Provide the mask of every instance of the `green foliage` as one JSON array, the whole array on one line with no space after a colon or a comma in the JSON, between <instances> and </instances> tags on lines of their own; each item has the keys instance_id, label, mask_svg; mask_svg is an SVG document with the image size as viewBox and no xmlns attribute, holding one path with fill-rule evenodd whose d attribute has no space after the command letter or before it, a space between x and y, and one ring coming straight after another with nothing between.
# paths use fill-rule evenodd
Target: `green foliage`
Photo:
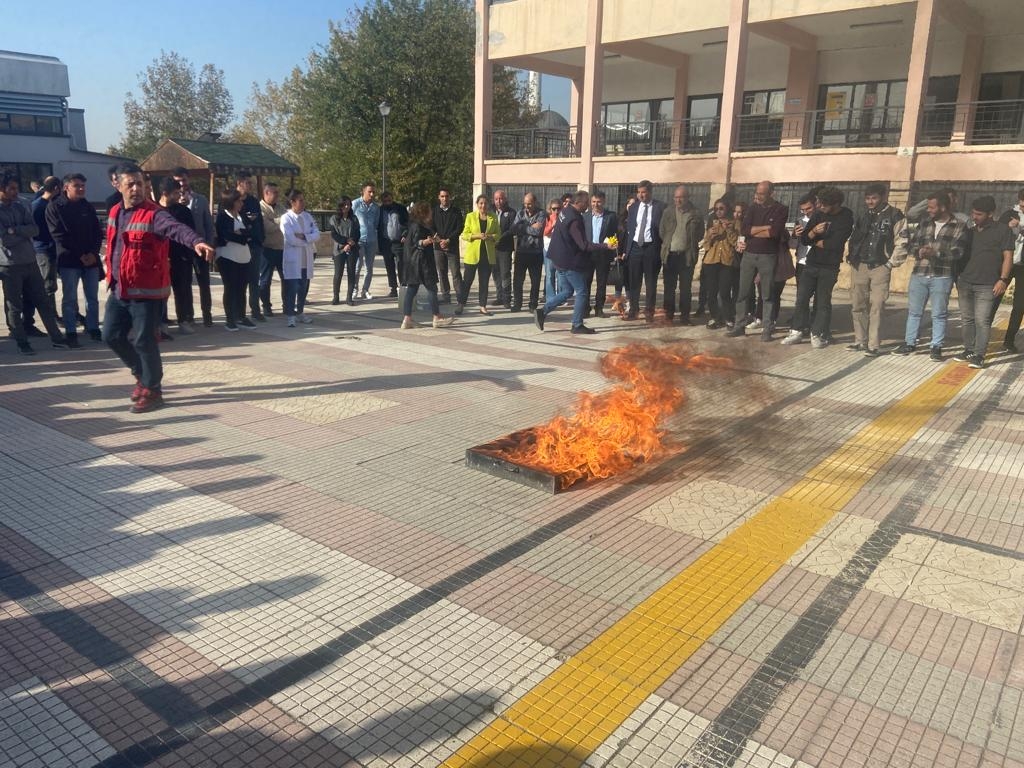
<instances>
[{"instance_id":1,"label":"green foliage","mask_svg":"<svg viewBox=\"0 0 1024 768\"><path fill-rule=\"evenodd\" d=\"M224 83L224 72L210 64L205 64L198 73L192 63L175 52L168 53L162 50L160 54L144 72L139 74L140 101L133 93L127 93L124 106L125 118L125 131L120 145L109 148L109 152L142 160L152 152L161 140L172 137L194 138L205 132L222 132L233 118L233 104L231 96Z\"/></svg>"},{"instance_id":2,"label":"green foliage","mask_svg":"<svg viewBox=\"0 0 1024 768\"><path fill-rule=\"evenodd\" d=\"M254 86L252 102L235 135L261 141L302 167L301 184L310 205L332 207L340 194L354 195L366 179L380 184L382 120L377 106L385 100L393 106L387 121L387 185L399 200L433 199L439 184L449 184L465 204L471 195L473 150L475 9L469 0L371 0L343 25L331 24L329 43L309 55L307 72L296 71L280 86L268 82L262 89ZM496 67L493 90L495 124L505 126L528 124L525 93L512 70Z\"/></svg>"}]
</instances>

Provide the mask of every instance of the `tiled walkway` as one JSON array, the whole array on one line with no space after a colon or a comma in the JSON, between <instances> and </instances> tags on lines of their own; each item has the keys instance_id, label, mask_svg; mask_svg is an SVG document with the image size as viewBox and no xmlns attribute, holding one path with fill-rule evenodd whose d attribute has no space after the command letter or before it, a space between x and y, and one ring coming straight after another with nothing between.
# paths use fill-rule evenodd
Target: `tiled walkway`
<instances>
[{"instance_id":1,"label":"tiled walkway","mask_svg":"<svg viewBox=\"0 0 1024 768\"><path fill-rule=\"evenodd\" d=\"M566 310L554 314L542 335L527 314L466 315L453 329L400 331L393 301L338 308L325 304L323 276L314 285L313 326L288 330L280 317L248 334L209 329L164 345L166 409L137 417L127 413L128 375L101 346L22 359L7 341L0 348L0 766L765 766L1024 766L1024 540L1024 358L1001 356L983 372L918 356L867 358L843 350L846 339L824 350L724 338L701 327L665 329L595 319L596 337L569 336ZM695 374L686 382L687 405L671 420L669 454L627 475L553 496L465 467L465 450L571 409L579 391L607 388L595 364L602 351L635 341L665 344L681 340L734 361L733 372ZM887 335L893 340L903 314L896 308Z\"/></svg>"}]
</instances>

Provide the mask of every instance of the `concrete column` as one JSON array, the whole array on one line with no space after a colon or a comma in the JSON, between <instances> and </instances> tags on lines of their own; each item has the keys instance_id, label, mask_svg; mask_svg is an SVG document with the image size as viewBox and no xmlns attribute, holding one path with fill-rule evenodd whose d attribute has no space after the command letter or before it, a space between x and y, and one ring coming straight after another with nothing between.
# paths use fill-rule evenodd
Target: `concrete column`
<instances>
[{"instance_id":1,"label":"concrete column","mask_svg":"<svg viewBox=\"0 0 1024 768\"><path fill-rule=\"evenodd\" d=\"M492 118L493 67L489 58L489 12L490 4L488 0L475 0L476 32L475 58L474 67L475 74L474 105L475 120L474 125L474 146L473 189L474 197L483 193L486 185L486 166L484 161L489 151L487 144L489 131L493 128Z\"/></svg>"},{"instance_id":2,"label":"concrete column","mask_svg":"<svg viewBox=\"0 0 1024 768\"><path fill-rule=\"evenodd\" d=\"M908 75L905 106L900 141L900 147L904 153L916 151L922 118L922 110L926 93L930 67L930 59L936 28L936 0L917 0L916 13Z\"/></svg>"},{"instance_id":3,"label":"concrete column","mask_svg":"<svg viewBox=\"0 0 1024 768\"><path fill-rule=\"evenodd\" d=\"M736 117L741 108L744 85L748 39L747 16L749 0L730 0L730 10L721 111L721 120L718 157L725 170L725 181L729 182L731 175L731 154L735 145L738 125Z\"/></svg>"},{"instance_id":4,"label":"concrete column","mask_svg":"<svg viewBox=\"0 0 1024 768\"><path fill-rule=\"evenodd\" d=\"M587 7L583 93L578 123L580 167L578 184L580 189L590 190L593 185L594 170L593 166L603 87L603 46L601 40L602 32L603 0L589 0Z\"/></svg>"},{"instance_id":5,"label":"concrete column","mask_svg":"<svg viewBox=\"0 0 1024 768\"><path fill-rule=\"evenodd\" d=\"M794 47L789 48L785 111L781 143L782 147L801 148L805 137L810 138L807 134L814 127L812 115L807 115L809 111L816 109L817 67L817 51Z\"/></svg>"},{"instance_id":6,"label":"concrete column","mask_svg":"<svg viewBox=\"0 0 1024 768\"><path fill-rule=\"evenodd\" d=\"M950 146L963 146L971 139L981 78L982 61L984 50L984 37L976 34L968 34L965 38L964 48L953 129Z\"/></svg>"},{"instance_id":7,"label":"concrete column","mask_svg":"<svg viewBox=\"0 0 1024 768\"><path fill-rule=\"evenodd\" d=\"M686 56L681 64L675 68L674 95L672 120L673 120L671 153L675 154L681 151L685 145L687 133L682 123L686 118L687 111L688 91L689 56Z\"/></svg>"},{"instance_id":8,"label":"concrete column","mask_svg":"<svg viewBox=\"0 0 1024 768\"><path fill-rule=\"evenodd\" d=\"M579 153L579 149L581 136L580 131L580 118L582 113L583 79L570 79L569 111L568 120L572 132L571 139L575 144L577 156Z\"/></svg>"}]
</instances>

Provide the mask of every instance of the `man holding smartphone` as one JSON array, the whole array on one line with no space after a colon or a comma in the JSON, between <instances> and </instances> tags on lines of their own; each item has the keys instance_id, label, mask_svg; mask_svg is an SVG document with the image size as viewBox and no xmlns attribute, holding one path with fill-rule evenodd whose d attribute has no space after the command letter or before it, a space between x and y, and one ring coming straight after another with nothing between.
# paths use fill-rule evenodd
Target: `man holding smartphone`
<instances>
[{"instance_id":1,"label":"man holding smartphone","mask_svg":"<svg viewBox=\"0 0 1024 768\"><path fill-rule=\"evenodd\" d=\"M813 295L817 309L811 328L811 345L816 349L825 348L829 342L832 292L837 279L846 243L852 233L854 224L852 212L842 205L845 199L842 191L835 187L829 186L821 189L817 196L821 208L814 212L800 236L801 242L810 247L799 287L792 329L782 343L788 345L800 343L804 337L801 330L809 321L810 303Z\"/></svg>"}]
</instances>

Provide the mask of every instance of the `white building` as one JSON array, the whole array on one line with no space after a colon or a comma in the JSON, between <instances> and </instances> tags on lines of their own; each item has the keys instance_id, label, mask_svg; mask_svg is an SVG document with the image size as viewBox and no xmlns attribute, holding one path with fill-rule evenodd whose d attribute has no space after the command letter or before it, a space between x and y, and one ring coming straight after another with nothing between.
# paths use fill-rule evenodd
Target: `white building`
<instances>
[{"instance_id":1,"label":"white building","mask_svg":"<svg viewBox=\"0 0 1024 768\"><path fill-rule=\"evenodd\" d=\"M0 171L12 171L18 175L22 190L28 191L31 180L40 181L48 175L62 176L74 172L83 173L90 181L88 187L90 199L101 202L111 190L106 180L108 167L121 158L88 151L83 109L68 109L67 102L70 92L67 66L55 57L5 51L0 51Z\"/></svg>"}]
</instances>

